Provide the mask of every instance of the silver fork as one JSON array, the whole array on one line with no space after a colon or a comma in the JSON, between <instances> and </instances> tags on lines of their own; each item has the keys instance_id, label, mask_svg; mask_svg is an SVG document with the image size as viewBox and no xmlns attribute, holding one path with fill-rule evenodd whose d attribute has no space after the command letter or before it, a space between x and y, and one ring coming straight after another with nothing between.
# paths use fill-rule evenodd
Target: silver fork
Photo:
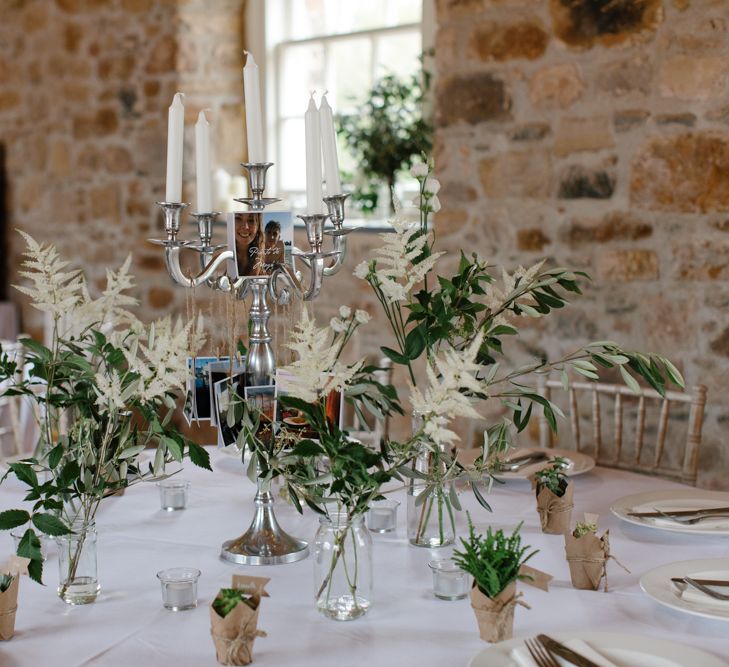
<instances>
[{"instance_id":1,"label":"silver fork","mask_svg":"<svg viewBox=\"0 0 729 667\"><path fill-rule=\"evenodd\" d=\"M531 656L539 667L559 667L558 663L552 655L535 639L526 639L525 644Z\"/></svg>"},{"instance_id":2,"label":"silver fork","mask_svg":"<svg viewBox=\"0 0 729 667\"><path fill-rule=\"evenodd\" d=\"M729 518L729 514L704 514L694 517L679 517L667 514L656 508L654 508L656 512L660 514L662 518L665 518L680 524L687 525L693 525L699 522L707 519L722 518Z\"/></svg>"},{"instance_id":3,"label":"silver fork","mask_svg":"<svg viewBox=\"0 0 729 667\"><path fill-rule=\"evenodd\" d=\"M682 579L688 584L712 598L723 601L729 601L729 594L725 594L719 593L696 581L690 577L687 576Z\"/></svg>"}]
</instances>

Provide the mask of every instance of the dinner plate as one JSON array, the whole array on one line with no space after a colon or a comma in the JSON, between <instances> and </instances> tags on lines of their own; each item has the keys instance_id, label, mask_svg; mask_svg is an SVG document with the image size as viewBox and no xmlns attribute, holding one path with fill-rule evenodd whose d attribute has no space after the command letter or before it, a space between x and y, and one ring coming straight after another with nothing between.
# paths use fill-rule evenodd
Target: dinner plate
<instances>
[{"instance_id":1,"label":"dinner plate","mask_svg":"<svg viewBox=\"0 0 729 667\"><path fill-rule=\"evenodd\" d=\"M671 578L680 578L688 576L694 579L708 579L729 580L729 558L682 561L668 564L656 568L643 575L640 580L640 586L645 593L657 602L665 606L690 614L716 620L729 621L729 602L714 601L706 595L706 602L696 600L697 596L692 596L692 600L687 600L682 597L680 588L671 582Z\"/></svg>"},{"instance_id":2,"label":"dinner plate","mask_svg":"<svg viewBox=\"0 0 729 667\"><path fill-rule=\"evenodd\" d=\"M727 663L719 658L702 650L660 638L640 637L615 633L602 633L596 632L580 633L550 632L549 635L562 642L579 637L600 653L620 667L727 667ZM468 667L515 667L516 663L510 657L511 650L523 644L523 639L513 639L484 648L468 662Z\"/></svg>"},{"instance_id":3,"label":"dinner plate","mask_svg":"<svg viewBox=\"0 0 729 667\"><path fill-rule=\"evenodd\" d=\"M530 448L519 448L509 452L508 459L514 459L532 452L540 452L547 451L551 458L562 457L568 461L568 466L564 473L569 477L580 475L590 471L595 467L595 460L588 455L573 450ZM507 480L526 479L533 474L551 464L549 458L525 466L514 472L501 472L495 475L500 479ZM473 449L459 450L457 458L459 462L465 465L471 464L481 453L480 448Z\"/></svg>"},{"instance_id":4,"label":"dinner plate","mask_svg":"<svg viewBox=\"0 0 729 667\"><path fill-rule=\"evenodd\" d=\"M630 516L628 512L676 511L716 507L729 507L729 493L694 489L666 489L661 491L633 494L621 498L614 502L609 510L617 517L629 523L665 531L706 535L729 535L729 518L704 519L696 524L680 524L665 518L638 517Z\"/></svg>"}]
</instances>

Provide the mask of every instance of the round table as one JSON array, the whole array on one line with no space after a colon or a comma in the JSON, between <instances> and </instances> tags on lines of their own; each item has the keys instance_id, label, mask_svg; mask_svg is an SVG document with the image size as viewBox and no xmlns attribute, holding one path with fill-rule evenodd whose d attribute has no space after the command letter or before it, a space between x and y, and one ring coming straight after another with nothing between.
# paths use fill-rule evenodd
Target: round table
<instances>
[{"instance_id":1,"label":"round table","mask_svg":"<svg viewBox=\"0 0 729 667\"><path fill-rule=\"evenodd\" d=\"M270 577L269 597L262 600L258 627L269 634L255 641L254 665L268 666L462 666L486 644L480 640L468 599L450 602L434 599L428 561L449 555L450 549L430 550L409 546L406 538L403 490L393 495L402 501L397 532L387 535L373 535L374 587L373 607L364 618L351 622L330 621L314 611L312 559L273 567L241 567L219 561L220 543L243 533L251 519L254 490L239 460L211 449L214 473L187 464L180 477L192 481L188 509L169 513L159 509L159 491L153 483L136 485L122 496L106 500L97 518L100 597L93 605L67 607L55 594L58 577L55 553L46 562L44 587L25 579L21 582L15 638L0 644L0 666L19 667L53 664L60 667L169 665L197 667L217 664L210 634L209 605L219 588L229 586L234 572ZM562 536L542 534L529 482L519 480L496 486L491 494L492 514L479 507L468 490L460 498L479 529L489 525L509 531L522 521L523 542L541 550L529 563L554 576L548 593L519 584L532 610L517 607L513 635L525 637L559 631L607 631L668 638L729 657L729 624L678 613L658 605L640 591L638 580L643 573L661 564L690 559L728 557L729 538L669 533L622 523L608 512L612 502L623 495L681 485L622 471L600 468L575 479L574 522L586 512L600 514L600 530L609 529L612 552L631 573L609 562L609 592L578 591L571 587ZM191 611L171 612L163 609L156 571L177 565L200 568L199 606ZM311 541L318 521L308 509L302 517L280 500L276 512L286 531ZM10 478L0 488L0 510L18 506L22 486ZM8 532L0 533L0 557L13 549ZM464 511L457 516L459 533L466 534L466 516Z\"/></svg>"}]
</instances>

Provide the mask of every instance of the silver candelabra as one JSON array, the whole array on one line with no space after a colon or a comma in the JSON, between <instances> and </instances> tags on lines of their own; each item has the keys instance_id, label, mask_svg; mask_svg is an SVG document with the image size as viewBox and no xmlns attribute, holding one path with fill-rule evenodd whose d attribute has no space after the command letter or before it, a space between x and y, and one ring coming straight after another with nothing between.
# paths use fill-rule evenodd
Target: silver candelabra
<instances>
[{"instance_id":1,"label":"silver candelabra","mask_svg":"<svg viewBox=\"0 0 729 667\"><path fill-rule=\"evenodd\" d=\"M297 216L304 222L310 250L304 251L294 247L293 254L306 268L309 274L308 286L302 285L302 272L294 272L286 264L276 264L269 275L234 277L228 275L225 267L236 255L226 244L213 244L213 223L219 214L215 212L192 214L198 226L199 241L185 241L178 239L182 211L189 205L184 203L158 202L164 213L166 238L149 240L164 247L166 268L174 283L189 288L205 285L215 290L234 293L238 299L251 298L248 354L245 363L245 380L247 385L270 385L274 383L276 363L268 326L270 314L269 299L283 306L293 297L308 301L319 295L324 277L336 274L343 264L347 250L347 236L353 229L344 229L344 206L347 194L339 194L323 198L329 213ZM254 517L247 531L239 537L223 543L220 556L223 560L246 565L270 565L297 561L308 556L308 544L287 534L279 525L273 510L274 500L270 490L262 488L259 466L258 488L254 501ZM234 200L245 204L253 211L263 211L266 206L280 200L264 197L266 174L273 163L242 163L247 172L251 197ZM182 250L192 250L199 254L201 271L196 275L187 275L181 267L180 258ZM323 251L324 235L332 237L332 251ZM324 229L328 219L333 228Z\"/></svg>"}]
</instances>

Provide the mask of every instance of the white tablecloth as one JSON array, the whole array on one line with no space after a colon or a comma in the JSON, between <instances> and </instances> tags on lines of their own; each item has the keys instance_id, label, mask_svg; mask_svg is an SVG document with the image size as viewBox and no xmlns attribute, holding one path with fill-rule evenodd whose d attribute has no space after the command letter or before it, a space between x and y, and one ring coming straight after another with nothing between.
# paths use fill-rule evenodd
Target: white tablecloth
<instances>
[{"instance_id":1,"label":"white tablecloth","mask_svg":"<svg viewBox=\"0 0 729 667\"><path fill-rule=\"evenodd\" d=\"M213 451L214 474L188 464L182 475L193 482L188 510L172 513L160 512L157 488L151 483L129 489L123 497L110 499L98 516L101 595L94 605L67 607L54 595L58 578L55 554L46 565L46 587L22 580L15 638L0 644L0 666L9 667L53 665L58 667L167 665L199 667L216 664L209 628L209 604L219 588L229 585L232 572L242 572L270 577L270 598L263 600L259 625L269 636L255 640L255 666L270 666L461 666L483 647L468 599L450 602L433 598L428 560L448 554L407 545L402 504L398 531L390 536L374 535L375 595L372 610L362 619L344 623L329 620L316 613L313 603L313 568L311 560L274 567L235 567L218 560L220 543L245 531L252 515L253 485L245 478L239 461ZM642 573L656 566L684 559L729 557L729 539L666 533L623 524L607 512L612 501L625 494L676 486L664 481L608 469L599 469L575 479L575 516L587 511L601 514L601 528L609 528L613 553L631 570L630 575L612 562L609 566L610 593L574 590L571 586L561 536L541 534L530 485L519 481L498 488L492 493L493 515L478 508L469 493L462 496L477 524L510 530L522 520L525 543L541 549L531 564L554 575L549 594L520 584L531 610L516 607L515 636L533 636L539 632L599 630L669 638L729 657L729 624L685 615L659 606L641 592L637 583ZM156 571L173 566L193 566L202 570L198 609L178 613L163 610ZM301 517L291 508L278 501L276 511L284 527L294 535L311 539L318 521L310 512ZM17 505L20 488L14 480L0 486L0 511ZM0 548L6 553L12 544L8 534L0 534ZM465 513L457 517L461 532L465 532Z\"/></svg>"}]
</instances>

